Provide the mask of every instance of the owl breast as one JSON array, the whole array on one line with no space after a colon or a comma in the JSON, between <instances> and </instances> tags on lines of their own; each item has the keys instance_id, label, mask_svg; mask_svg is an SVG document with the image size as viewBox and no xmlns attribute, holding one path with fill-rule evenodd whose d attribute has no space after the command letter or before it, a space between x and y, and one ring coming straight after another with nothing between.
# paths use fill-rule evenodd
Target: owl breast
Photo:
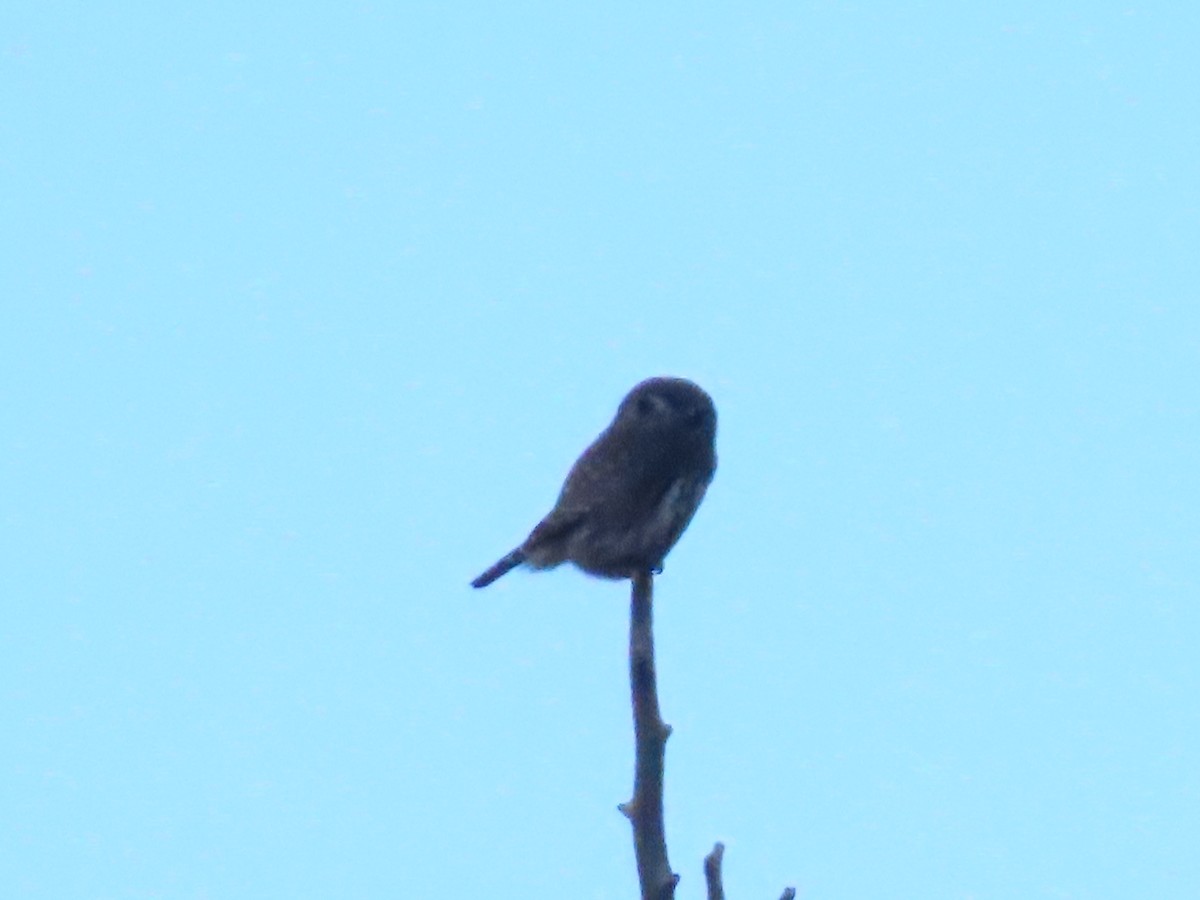
<instances>
[{"instance_id":1,"label":"owl breast","mask_svg":"<svg viewBox=\"0 0 1200 900\"><path fill-rule=\"evenodd\" d=\"M681 477L673 481L642 530L641 541L646 558L652 560L655 565L660 565L663 558L683 533L697 509L706 491L708 481L692 477Z\"/></svg>"}]
</instances>

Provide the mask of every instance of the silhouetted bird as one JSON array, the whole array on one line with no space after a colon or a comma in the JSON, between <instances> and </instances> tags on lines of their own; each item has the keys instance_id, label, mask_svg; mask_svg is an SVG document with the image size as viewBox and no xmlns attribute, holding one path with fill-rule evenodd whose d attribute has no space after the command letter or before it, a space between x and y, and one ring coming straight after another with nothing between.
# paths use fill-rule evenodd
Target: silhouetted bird
<instances>
[{"instance_id":1,"label":"silhouetted bird","mask_svg":"<svg viewBox=\"0 0 1200 900\"><path fill-rule=\"evenodd\" d=\"M582 454L569 473L554 508L531 532L524 542L473 581L471 585L481 589L523 562L535 569L549 569L569 560L588 574L620 580L645 571L660 571L665 557L689 524L717 468L715 450L716 412L710 396L689 380L658 376L639 383L622 401L612 422Z\"/></svg>"}]
</instances>

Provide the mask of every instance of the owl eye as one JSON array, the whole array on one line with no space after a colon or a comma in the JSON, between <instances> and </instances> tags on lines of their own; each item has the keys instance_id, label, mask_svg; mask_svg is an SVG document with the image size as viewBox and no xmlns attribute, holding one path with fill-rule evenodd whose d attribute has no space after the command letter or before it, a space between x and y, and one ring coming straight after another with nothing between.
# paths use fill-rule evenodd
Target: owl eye
<instances>
[{"instance_id":1,"label":"owl eye","mask_svg":"<svg viewBox=\"0 0 1200 900\"><path fill-rule=\"evenodd\" d=\"M704 421L705 416L702 410L698 409L694 409L687 413L685 420L689 426L696 427L700 426Z\"/></svg>"},{"instance_id":2,"label":"owl eye","mask_svg":"<svg viewBox=\"0 0 1200 900\"><path fill-rule=\"evenodd\" d=\"M655 405L649 397L642 397L638 399L636 406L637 412L642 415L648 415L655 410Z\"/></svg>"}]
</instances>

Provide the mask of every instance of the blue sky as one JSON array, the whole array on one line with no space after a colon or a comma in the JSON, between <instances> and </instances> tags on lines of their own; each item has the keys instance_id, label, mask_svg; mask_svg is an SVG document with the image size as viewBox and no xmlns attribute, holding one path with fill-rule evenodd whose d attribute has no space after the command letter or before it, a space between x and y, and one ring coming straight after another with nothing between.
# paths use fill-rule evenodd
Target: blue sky
<instances>
[{"instance_id":1,"label":"blue sky","mask_svg":"<svg viewBox=\"0 0 1200 900\"><path fill-rule=\"evenodd\" d=\"M1199 14L1178 4L772 4L583 8L551 4L302 5L287 13L220 2L193 10L12 2L0 19L0 171L7 214L0 218L0 388L4 621L0 641L0 896L15 898L631 897L636 890L628 825L615 809L632 789L632 747L625 664L628 588L571 572L514 573L483 593L466 586L547 511L569 466L634 383L655 373L690 376L718 406L720 468L707 500L656 584L660 695L674 734L667 748L667 835L683 898L701 896L700 857L723 839L730 897L866 898L1193 898L1200 895L1198 410L1200 191Z\"/></svg>"}]
</instances>

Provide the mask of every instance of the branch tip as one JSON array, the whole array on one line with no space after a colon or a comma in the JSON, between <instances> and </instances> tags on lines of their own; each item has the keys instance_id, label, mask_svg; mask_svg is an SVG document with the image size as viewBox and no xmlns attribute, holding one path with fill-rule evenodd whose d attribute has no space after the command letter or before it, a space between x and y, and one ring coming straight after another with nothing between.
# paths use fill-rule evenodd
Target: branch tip
<instances>
[{"instance_id":1,"label":"branch tip","mask_svg":"<svg viewBox=\"0 0 1200 900\"><path fill-rule=\"evenodd\" d=\"M629 647L630 685L635 749L634 786L632 799L619 807L631 823L642 900L673 900L678 877L671 869L668 861L663 818L663 774L665 742L671 730L662 720L658 701L652 623L652 577L648 571L634 576L631 592Z\"/></svg>"},{"instance_id":2,"label":"branch tip","mask_svg":"<svg viewBox=\"0 0 1200 900\"><path fill-rule=\"evenodd\" d=\"M724 850L724 846L721 842L717 842L710 853L704 859L704 871L707 889L707 900L724 900L724 896L721 869Z\"/></svg>"}]
</instances>

